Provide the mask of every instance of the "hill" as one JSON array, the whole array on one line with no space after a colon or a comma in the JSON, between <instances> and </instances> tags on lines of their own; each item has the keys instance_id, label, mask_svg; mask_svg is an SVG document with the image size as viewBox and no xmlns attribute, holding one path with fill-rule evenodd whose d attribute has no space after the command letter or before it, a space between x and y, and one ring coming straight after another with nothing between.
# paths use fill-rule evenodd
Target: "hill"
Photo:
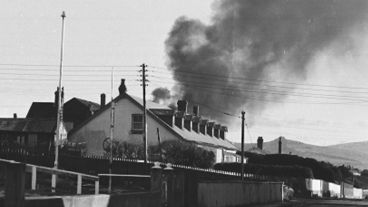
<instances>
[{"instance_id":1,"label":"hill","mask_svg":"<svg viewBox=\"0 0 368 207\"><path fill-rule=\"evenodd\" d=\"M297 155L302 157L306 157L313 158L320 161L326 161L338 166L341 165L350 165L357 168L362 169L368 169L368 159L366 159L368 155L367 148L368 150L368 142L351 143L345 144L326 146L320 146L308 144L298 141L291 140L282 138L282 153L286 154L290 154ZM264 142L263 147L263 151L267 154L274 154L278 153L278 143L279 139L276 139L269 142ZM256 146L256 144L245 144L245 149L246 151L254 149ZM234 143L240 149L241 143Z\"/></svg>"}]
</instances>

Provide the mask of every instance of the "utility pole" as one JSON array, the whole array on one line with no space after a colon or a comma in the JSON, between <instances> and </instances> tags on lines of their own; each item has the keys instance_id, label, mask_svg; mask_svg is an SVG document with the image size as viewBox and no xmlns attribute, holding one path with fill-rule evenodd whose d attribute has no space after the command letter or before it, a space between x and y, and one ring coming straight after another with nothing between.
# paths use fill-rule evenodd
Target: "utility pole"
<instances>
[{"instance_id":1,"label":"utility pole","mask_svg":"<svg viewBox=\"0 0 368 207\"><path fill-rule=\"evenodd\" d=\"M54 168L57 169L58 167L58 157L59 151L58 146L59 148L60 134L60 129L62 122L62 116L63 110L62 103L62 81L63 63L64 43L64 21L66 16L64 10L61 15L62 19L62 23L61 40L61 48L60 61L59 76L58 97L58 104L56 126L55 139L54 137L55 144L54 142L55 148L55 153ZM52 178L51 187L52 192L55 192L56 184L56 174L52 174Z\"/></svg>"},{"instance_id":2,"label":"utility pole","mask_svg":"<svg viewBox=\"0 0 368 207\"><path fill-rule=\"evenodd\" d=\"M241 180L244 181L244 128L245 116L245 112L243 111L241 112L242 118L241 116L242 121L241 134Z\"/></svg>"},{"instance_id":3,"label":"utility pole","mask_svg":"<svg viewBox=\"0 0 368 207\"><path fill-rule=\"evenodd\" d=\"M113 155L113 144L114 130L115 112L115 105L113 97L113 93L114 77L114 69L112 66L111 75L111 102L110 121L110 148L109 167L109 172L110 176L109 177L109 181L108 192L111 193L112 191L112 173Z\"/></svg>"},{"instance_id":4,"label":"utility pole","mask_svg":"<svg viewBox=\"0 0 368 207\"><path fill-rule=\"evenodd\" d=\"M146 110L146 86L147 86L146 82L148 82L146 79L146 71L147 73L146 67L148 66L143 63L141 66L142 68L142 79L143 97L143 133L144 151L144 163L147 163L148 158L147 147L147 127Z\"/></svg>"}]
</instances>

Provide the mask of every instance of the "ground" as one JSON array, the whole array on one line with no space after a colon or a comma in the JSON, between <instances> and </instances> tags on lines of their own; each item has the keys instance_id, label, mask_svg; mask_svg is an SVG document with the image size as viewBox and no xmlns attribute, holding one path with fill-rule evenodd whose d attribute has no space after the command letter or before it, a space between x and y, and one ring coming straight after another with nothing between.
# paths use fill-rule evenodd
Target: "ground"
<instances>
[{"instance_id":1,"label":"ground","mask_svg":"<svg viewBox=\"0 0 368 207\"><path fill-rule=\"evenodd\" d=\"M368 200L327 200L301 199L296 199L298 200L293 200L289 202L271 204L259 205L250 206L253 207L337 207L352 206L350 207L359 206L368 206Z\"/></svg>"}]
</instances>

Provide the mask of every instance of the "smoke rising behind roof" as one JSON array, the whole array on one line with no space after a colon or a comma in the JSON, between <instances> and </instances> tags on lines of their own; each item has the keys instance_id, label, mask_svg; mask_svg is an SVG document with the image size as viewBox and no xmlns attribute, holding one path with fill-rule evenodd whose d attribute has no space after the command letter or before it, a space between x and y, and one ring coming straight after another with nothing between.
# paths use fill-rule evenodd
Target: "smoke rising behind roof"
<instances>
[{"instance_id":1,"label":"smoke rising behind roof","mask_svg":"<svg viewBox=\"0 0 368 207\"><path fill-rule=\"evenodd\" d=\"M282 100L288 96L267 92L270 90L269 83L259 80L296 81L307 79L307 65L317 53L331 47L337 41L344 41L348 34L365 19L368 6L368 1L364 0L291 0L224 0L215 2L214 9L214 15L211 23L207 25L197 20L183 17L177 19L166 41L166 48L169 58L168 65L177 83L173 93L189 101L194 101L213 108L234 114L239 114L241 109L245 109L248 114L257 114L269 104L266 100ZM208 112L220 121L227 121L223 113L215 113L203 106L201 112ZM282 90L285 93L292 91L293 87Z\"/></svg>"}]
</instances>

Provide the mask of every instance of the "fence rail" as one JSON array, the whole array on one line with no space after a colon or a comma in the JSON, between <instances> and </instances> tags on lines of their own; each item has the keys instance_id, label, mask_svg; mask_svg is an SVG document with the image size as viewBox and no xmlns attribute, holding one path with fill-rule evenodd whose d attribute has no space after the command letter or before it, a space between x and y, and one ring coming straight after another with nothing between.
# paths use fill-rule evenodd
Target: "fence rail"
<instances>
[{"instance_id":1,"label":"fence rail","mask_svg":"<svg viewBox=\"0 0 368 207\"><path fill-rule=\"evenodd\" d=\"M36 190L37 182L37 171L40 172L46 173L52 175L72 175L77 177L77 194L81 194L82 192L82 183L83 179L95 181L95 194L99 194L99 177L82 173L53 168L46 167L29 164L25 164L26 169L26 173L27 172L31 173L31 190ZM12 160L0 159L0 163L21 163Z\"/></svg>"}]
</instances>

